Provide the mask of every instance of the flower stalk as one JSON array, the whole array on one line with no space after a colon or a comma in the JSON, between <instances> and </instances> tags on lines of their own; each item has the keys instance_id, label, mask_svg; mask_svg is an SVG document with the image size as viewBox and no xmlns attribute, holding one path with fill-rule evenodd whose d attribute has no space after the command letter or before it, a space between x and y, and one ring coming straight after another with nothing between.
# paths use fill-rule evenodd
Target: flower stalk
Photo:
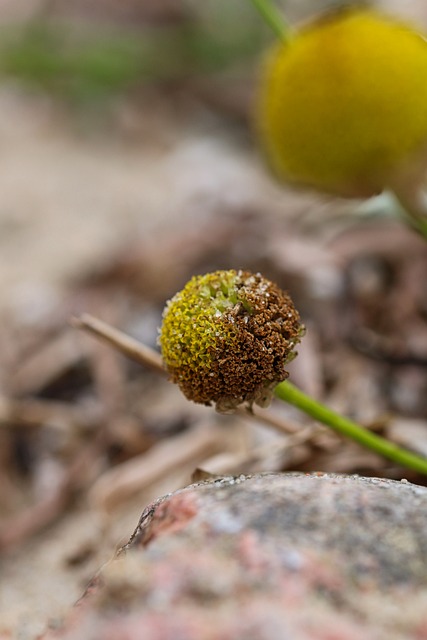
<instances>
[{"instance_id":1,"label":"flower stalk","mask_svg":"<svg viewBox=\"0 0 427 640\"><path fill-rule=\"evenodd\" d=\"M251 0L252 3L264 20L273 30L280 40L284 41L288 41L292 35L292 31L290 25L285 20L283 16L269 0Z\"/></svg>"},{"instance_id":2,"label":"flower stalk","mask_svg":"<svg viewBox=\"0 0 427 640\"><path fill-rule=\"evenodd\" d=\"M427 476L427 460L371 432L365 428L349 419L336 413L326 406L307 395L288 381L283 381L276 386L274 392L277 398L297 408L316 420L326 425L336 432L359 443L366 448L398 464L423 474Z\"/></svg>"}]
</instances>

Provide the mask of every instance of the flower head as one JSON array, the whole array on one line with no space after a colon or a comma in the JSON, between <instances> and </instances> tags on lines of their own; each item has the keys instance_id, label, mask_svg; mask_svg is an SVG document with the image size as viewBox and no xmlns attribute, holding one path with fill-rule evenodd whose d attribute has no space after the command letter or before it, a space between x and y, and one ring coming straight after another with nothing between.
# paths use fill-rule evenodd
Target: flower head
<instances>
[{"instance_id":1,"label":"flower head","mask_svg":"<svg viewBox=\"0 0 427 640\"><path fill-rule=\"evenodd\" d=\"M268 157L279 178L323 191L351 197L368 197L389 188L397 192L407 185L413 190L424 177L427 161L427 44L425 39L412 28L395 19L383 16L372 10L356 7L327 14L298 31L293 38L276 46L266 64L260 87L259 109L260 137Z\"/></svg>"},{"instance_id":2,"label":"flower head","mask_svg":"<svg viewBox=\"0 0 427 640\"><path fill-rule=\"evenodd\" d=\"M198 403L207 404L215 403L218 410L230 410L244 402L265 405L270 399L274 386L288 376L285 366L294 355L294 348L299 341L303 331L299 316L289 296L276 285L260 275L244 271L218 271L201 276L195 276L168 303L164 311L159 340L164 362L172 380L178 384L186 397Z\"/></svg>"}]
</instances>

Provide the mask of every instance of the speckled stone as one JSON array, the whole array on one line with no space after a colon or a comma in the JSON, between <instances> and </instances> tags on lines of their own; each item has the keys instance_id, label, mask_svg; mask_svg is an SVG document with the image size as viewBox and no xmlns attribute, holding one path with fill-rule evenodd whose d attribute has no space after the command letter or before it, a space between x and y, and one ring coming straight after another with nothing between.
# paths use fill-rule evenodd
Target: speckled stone
<instances>
[{"instance_id":1,"label":"speckled stone","mask_svg":"<svg viewBox=\"0 0 427 640\"><path fill-rule=\"evenodd\" d=\"M67 640L263 640L427 640L427 489L406 482L330 474L297 474L291 473L228 477L191 486L159 499L144 510L134 535L115 560L102 570L62 628L44 637Z\"/></svg>"}]
</instances>

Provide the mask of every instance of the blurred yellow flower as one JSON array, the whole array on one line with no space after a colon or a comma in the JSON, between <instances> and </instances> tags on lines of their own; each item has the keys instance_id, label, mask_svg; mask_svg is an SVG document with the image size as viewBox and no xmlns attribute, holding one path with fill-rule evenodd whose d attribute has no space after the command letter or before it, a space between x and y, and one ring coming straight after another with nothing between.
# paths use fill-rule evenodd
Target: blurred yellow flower
<instances>
[{"instance_id":1,"label":"blurred yellow flower","mask_svg":"<svg viewBox=\"0 0 427 640\"><path fill-rule=\"evenodd\" d=\"M415 30L397 21L366 9L353 9L339 11L325 16L297 32L289 41L277 44L267 59L261 81L257 113L261 142L274 169L281 179L345 197L368 197L389 188L398 192L419 187L427 165L427 42Z\"/></svg>"}]
</instances>

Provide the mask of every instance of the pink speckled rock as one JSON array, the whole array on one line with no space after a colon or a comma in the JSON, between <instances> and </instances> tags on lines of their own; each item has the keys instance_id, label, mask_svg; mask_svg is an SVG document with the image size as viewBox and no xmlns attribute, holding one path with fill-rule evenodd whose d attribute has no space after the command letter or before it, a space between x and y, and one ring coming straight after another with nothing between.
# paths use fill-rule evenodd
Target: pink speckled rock
<instances>
[{"instance_id":1,"label":"pink speckled rock","mask_svg":"<svg viewBox=\"0 0 427 640\"><path fill-rule=\"evenodd\" d=\"M145 509L134 535L116 559L102 570L62 628L45 634L44 640L320 640L427 640L427 489L405 482L325 474L260 474L254 476L222 479L191 486L160 499Z\"/></svg>"}]
</instances>

